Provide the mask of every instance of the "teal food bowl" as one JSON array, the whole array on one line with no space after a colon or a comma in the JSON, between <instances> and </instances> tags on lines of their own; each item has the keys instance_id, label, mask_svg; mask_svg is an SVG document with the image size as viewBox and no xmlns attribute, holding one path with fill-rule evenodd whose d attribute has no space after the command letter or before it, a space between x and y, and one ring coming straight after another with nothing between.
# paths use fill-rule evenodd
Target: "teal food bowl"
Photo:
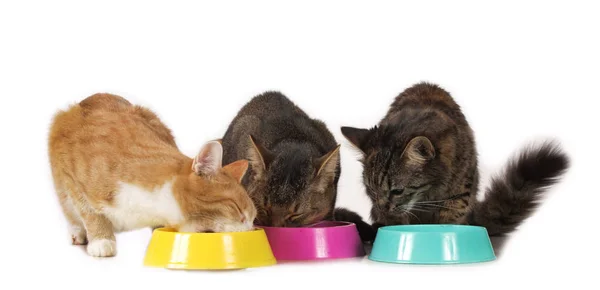
<instances>
[{"instance_id":1,"label":"teal food bowl","mask_svg":"<svg viewBox=\"0 0 600 290\"><path fill-rule=\"evenodd\" d=\"M487 230L483 227L460 225L427 225L407 225L385 226L378 229L371 253L368 258L373 261L381 262L407 264L457 264L485 262L495 260L496 258Z\"/></svg>"}]
</instances>

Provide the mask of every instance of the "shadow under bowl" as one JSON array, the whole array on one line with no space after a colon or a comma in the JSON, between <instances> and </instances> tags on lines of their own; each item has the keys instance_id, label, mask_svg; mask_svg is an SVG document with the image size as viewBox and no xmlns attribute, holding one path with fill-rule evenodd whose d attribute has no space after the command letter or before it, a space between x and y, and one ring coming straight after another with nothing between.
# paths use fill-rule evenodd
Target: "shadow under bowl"
<instances>
[{"instance_id":1,"label":"shadow under bowl","mask_svg":"<svg viewBox=\"0 0 600 290\"><path fill-rule=\"evenodd\" d=\"M474 263L492 261L496 258L487 230L483 227L460 225L442 225L428 224L426 225L409 225L385 226L378 229L369 260L380 262L407 264L453 264Z\"/></svg>"},{"instance_id":2,"label":"shadow under bowl","mask_svg":"<svg viewBox=\"0 0 600 290\"><path fill-rule=\"evenodd\" d=\"M355 224L346 222L328 221L324 221L303 227L276 227L256 226L265 230L274 255L277 260L286 261L298 261L347 258L360 257L366 255L359 235Z\"/></svg>"},{"instance_id":3,"label":"shadow under bowl","mask_svg":"<svg viewBox=\"0 0 600 290\"><path fill-rule=\"evenodd\" d=\"M205 270L238 269L268 266L277 264L264 231L260 229L244 232L198 233L179 232L169 228L161 228L154 230L147 248L144 265L150 267L158 267L170 269Z\"/></svg>"}]
</instances>

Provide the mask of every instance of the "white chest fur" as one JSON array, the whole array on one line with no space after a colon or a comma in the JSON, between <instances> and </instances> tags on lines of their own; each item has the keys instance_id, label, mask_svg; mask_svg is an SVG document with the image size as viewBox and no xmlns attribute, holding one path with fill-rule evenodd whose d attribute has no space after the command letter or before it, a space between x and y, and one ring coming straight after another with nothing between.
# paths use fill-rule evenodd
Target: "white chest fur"
<instances>
[{"instance_id":1,"label":"white chest fur","mask_svg":"<svg viewBox=\"0 0 600 290\"><path fill-rule=\"evenodd\" d=\"M133 184L124 183L120 183L118 190L115 194L112 206L104 208L104 214L112 223L115 231L126 231L149 227L163 226L181 221L183 217L181 210L174 197L172 191L172 183L168 182L150 191Z\"/></svg>"}]
</instances>

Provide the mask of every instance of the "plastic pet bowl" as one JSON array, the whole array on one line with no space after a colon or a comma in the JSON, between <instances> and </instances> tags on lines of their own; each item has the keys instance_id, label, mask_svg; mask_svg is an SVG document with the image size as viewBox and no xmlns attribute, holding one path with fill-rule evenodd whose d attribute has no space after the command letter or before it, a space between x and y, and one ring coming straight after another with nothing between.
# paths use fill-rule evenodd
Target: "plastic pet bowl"
<instances>
[{"instance_id":1,"label":"plastic pet bowl","mask_svg":"<svg viewBox=\"0 0 600 290\"><path fill-rule=\"evenodd\" d=\"M485 262L496 259L494 251L486 229L478 226L452 225L400 225L398 226L385 226L378 229L377 233L369 259L374 261L381 262L409 264L455 264Z\"/></svg>"},{"instance_id":2,"label":"plastic pet bowl","mask_svg":"<svg viewBox=\"0 0 600 290\"><path fill-rule=\"evenodd\" d=\"M161 228L153 231L152 237L148 245L144 262L144 266L174 269L207 270L228 269L236 269L268 266L276 264L275 260L265 233L261 228L245 232L205 233L185 233L166 228Z\"/></svg>"},{"instance_id":3,"label":"plastic pet bowl","mask_svg":"<svg viewBox=\"0 0 600 290\"><path fill-rule=\"evenodd\" d=\"M259 227L264 229L275 257L278 260L309 260L332 259L359 257L364 256L365 252L355 224L344 222L325 221L302 227Z\"/></svg>"}]
</instances>

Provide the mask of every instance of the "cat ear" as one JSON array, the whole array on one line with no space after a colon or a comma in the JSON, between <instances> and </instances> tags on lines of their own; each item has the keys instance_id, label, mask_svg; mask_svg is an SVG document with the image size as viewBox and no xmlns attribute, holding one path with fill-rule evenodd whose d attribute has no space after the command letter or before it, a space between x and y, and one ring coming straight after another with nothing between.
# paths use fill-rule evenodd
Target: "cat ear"
<instances>
[{"instance_id":1,"label":"cat ear","mask_svg":"<svg viewBox=\"0 0 600 290\"><path fill-rule=\"evenodd\" d=\"M419 136L414 138L409 142L404 151L402 156L406 158L411 162L417 165L422 165L431 160L434 159L436 154L434 146L428 138L423 136Z\"/></svg>"},{"instance_id":2,"label":"cat ear","mask_svg":"<svg viewBox=\"0 0 600 290\"><path fill-rule=\"evenodd\" d=\"M240 184L248 168L249 164L247 160L239 160L234 162L233 162L223 167L222 171L223 170L234 178L235 178Z\"/></svg>"},{"instance_id":3,"label":"cat ear","mask_svg":"<svg viewBox=\"0 0 600 290\"><path fill-rule=\"evenodd\" d=\"M364 152L364 149L363 144L367 137L370 130L366 129L362 129L350 127L344 127L346 126L342 127L341 126L341 131L345 138L350 142L357 148Z\"/></svg>"},{"instance_id":4,"label":"cat ear","mask_svg":"<svg viewBox=\"0 0 600 290\"><path fill-rule=\"evenodd\" d=\"M203 146L198 154L194 159L192 165L192 169L196 174L201 175L212 175L216 173L222 166L222 159L223 149L221 144L217 141L210 141Z\"/></svg>"},{"instance_id":5,"label":"cat ear","mask_svg":"<svg viewBox=\"0 0 600 290\"><path fill-rule=\"evenodd\" d=\"M315 167L317 169L316 176L334 176L340 159L339 149L340 149L339 143L335 148L326 154L319 158L314 161Z\"/></svg>"},{"instance_id":6,"label":"cat ear","mask_svg":"<svg viewBox=\"0 0 600 290\"><path fill-rule=\"evenodd\" d=\"M266 169L270 163L274 159L274 155L271 151L266 148L253 136L249 135L250 148L249 151L249 159L254 169L262 170L266 170Z\"/></svg>"}]
</instances>

